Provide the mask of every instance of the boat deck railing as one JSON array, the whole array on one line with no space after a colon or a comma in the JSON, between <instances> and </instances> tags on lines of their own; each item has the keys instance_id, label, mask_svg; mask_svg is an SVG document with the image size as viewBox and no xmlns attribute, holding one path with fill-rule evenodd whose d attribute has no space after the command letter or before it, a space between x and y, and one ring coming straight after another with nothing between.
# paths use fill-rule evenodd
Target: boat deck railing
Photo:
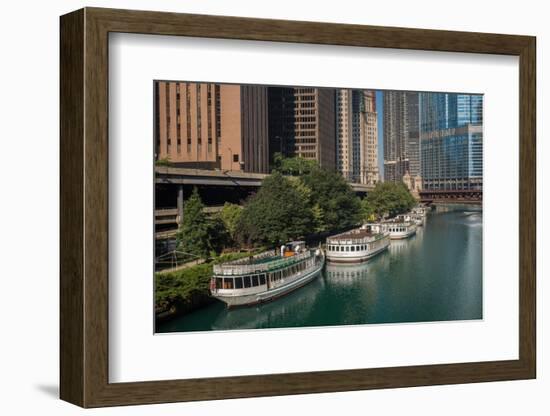
<instances>
[{"instance_id":1,"label":"boat deck railing","mask_svg":"<svg viewBox=\"0 0 550 416\"><path fill-rule=\"evenodd\" d=\"M218 265L214 265L213 269L214 275L242 275L259 272L263 272L274 269L280 268L308 258L311 256L311 252L308 250L305 252L288 257L282 258L268 262L260 263L236 264L236 262L231 262ZM273 257L274 250L272 254Z\"/></svg>"},{"instance_id":2,"label":"boat deck railing","mask_svg":"<svg viewBox=\"0 0 550 416\"><path fill-rule=\"evenodd\" d=\"M363 229L356 229L331 236L327 238L327 244L361 244L370 243L375 241L383 237L383 234L379 232L367 232ZM378 227L378 224L369 224L369 226L373 225ZM354 236L355 233L358 236Z\"/></svg>"}]
</instances>

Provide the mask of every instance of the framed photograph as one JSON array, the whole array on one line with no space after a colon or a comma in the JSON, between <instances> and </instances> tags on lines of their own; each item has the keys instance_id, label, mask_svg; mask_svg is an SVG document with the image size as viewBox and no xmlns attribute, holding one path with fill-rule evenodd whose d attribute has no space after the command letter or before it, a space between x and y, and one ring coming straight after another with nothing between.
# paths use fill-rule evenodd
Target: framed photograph
<instances>
[{"instance_id":1,"label":"framed photograph","mask_svg":"<svg viewBox=\"0 0 550 416\"><path fill-rule=\"evenodd\" d=\"M61 16L61 211L60 398L83 407L93 407L526 379L536 378L535 50L535 37L91 8Z\"/></svg>"}]
</instances>

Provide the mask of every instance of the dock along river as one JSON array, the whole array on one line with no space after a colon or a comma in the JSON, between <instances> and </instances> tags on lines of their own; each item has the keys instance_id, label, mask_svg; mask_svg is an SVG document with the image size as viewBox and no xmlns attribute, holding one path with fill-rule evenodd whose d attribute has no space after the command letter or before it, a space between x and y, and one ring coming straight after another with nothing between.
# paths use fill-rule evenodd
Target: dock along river
<instances>
[{"instance_id":1,"label":"dock along river","mask_svg":"<svg viewBox=\"0 0 550 416\"><path fill-rule=\"evenodd\" d=\"M177 332L269 328L307 327L320 326L442 321L482 319L482 212L480 206L458 205L439 206L428 214L425 225L418 228L416 235L404 240L392 240L388 250L362 264L350 265L337 265L328 263L320 276L307 285L281 298L262 305L228 310L222 302L217 302L167 322L158 327L157 332Z\"/></svg>"}]
</instances>

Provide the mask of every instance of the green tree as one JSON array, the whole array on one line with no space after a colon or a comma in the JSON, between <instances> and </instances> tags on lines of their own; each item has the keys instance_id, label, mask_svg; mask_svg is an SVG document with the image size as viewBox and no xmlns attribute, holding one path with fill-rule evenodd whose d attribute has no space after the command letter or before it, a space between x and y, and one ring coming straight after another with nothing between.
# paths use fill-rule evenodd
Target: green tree
<instances>
[{"instance_id":1,"label":"green tree","mask_svg":"<svg viewBox=\"0 0 550 416\"><path fill-rule=\"evenodd\" d=\"M376 215L380 217L385 216L393 217L410 210L417 202L403 183L383 182L376 185L375 189L368 194L367 199L368 203Z\"/></svg>"},{"instance_id":2,"label":"green tree","mask_svg":"<svg viewBox=\"0 0 550 416\"><path fill-rule=\"evenodd\" d=\"M190 198L184 203L183 212L183 218L177 233L177 244L178 250L183 252L191 256L197 256L203 258L207 258L211 249L210 234L210 225L207 217L203 210L204 206L196 188L194 188Z\"/></svg>"},{"instance_id":3,"label":"green tree","mask_svg":"<svg viewBox=\"0 0 550 416\"><path fill-rule=\"evenodd\" d=\"M310 197L310 206L315 208L319 215L315 215L319 222L317 225L318 231L336 230L358 224L361 220L361 205L360 200L354 193L350 186L340 174L320 168L316 168L301 178L304 184L311 190Z\"/></svg>"},{"instance_id":4,"label":"green tree","mask_svg":"<svg viewBox=\"0 0 550 416\"><path fill-rule=\"evenodd\" d=\"M315 160L311 160L300 157L294 157L288 158L283 156L281 153L278 152L273 155L273 170L281 173L284 175L297 176L306 174L319 167Z\"/></svg>"},{"instance_id":5,"label":"green tree","mask_svg":"<svg viewBox=\"0 0 550 416\"><path fill-rule=\"evenodd\" d=\"M376 213L373 206L372 205L368 199L369 198L363 198L361 201L361 218L363 222L375 221L376 217Z\"/></svg>"},{"instance_id":6,"label":"green tree","mask_svg":"<svg viewBox=\"0 0 550 416\"><path fill-rule=\"evenodd\" d=\"M277 245L303 236L311 232L311 228L313 224L313 215L307 199L290 180L277 171L264 180L260 189L247 203L238 222L237 231L240 241L250 244L265 243L272 245Z\"/></svg>"},{"instance_id":7,"label":"green tree","mask_svg":"<svg viewBox=\"0 0 550 416\"><path fill-rule=\"evenodd\" d=\"M155 162L155 166L161 166L168 167L172 165L171 161L169 156L166 157L161 159L156 160Z\"/></svg>"},{"instance_id":8,"label":"green tree","mask_svg":"<svg viewBox=\"0 0 550 416\"><path fill-rule=\"evenodd\" d=\"M242 207L236 204L226 202L223 207L219 214L219 217L223 223L229 234L231 239L235 240L236 236L236 232L238 223L243 211Z\"/></svg>"}]
</instances>

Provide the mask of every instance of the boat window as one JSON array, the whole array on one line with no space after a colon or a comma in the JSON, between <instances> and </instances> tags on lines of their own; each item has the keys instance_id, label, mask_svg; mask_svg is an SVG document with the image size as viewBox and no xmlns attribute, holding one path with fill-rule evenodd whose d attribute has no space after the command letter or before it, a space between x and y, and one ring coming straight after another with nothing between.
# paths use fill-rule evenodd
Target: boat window
<instances>
[{"instance_id":1,"label":"boat window","mask_svg":"<svg viewBox=\"0 0 550 416\"><path fill-rule=\"evenodd\" d=\"M260 285L265 285L266 283L266 276L265 274L261 274L259 277Z\"/></svg>"},{"instance_id":2,"label":"boat window","mask_svg":"<svg viewBox=\"0 0 550 416\"><path fill-rule=\"evenodd\" d=\"M346 246L345 249L345 251L349 251L349 246Z\"/></svg>"},{"instance_id":3,"label":"boat window","mask_svg":"<svg viewBox=\"0 0 550 416\"><path fill-rule=\"evenodd\" d=\"M233 289L233 278L224 278L224 289Z\"/></svg>"},{"instance_id":4,"label":"boat window","mask_svg":"<svg viewBox=\"0 0 550 416\"><path fill-rule=\"evenodd\" d=\"M242 277L237 277L239 278L235 278L235 288L238 289L243 288L243 281Z\"/></svg>"},{"instance_id":5,"label":"boat window","mask_svg":"<svg viewBox=\"0 0 550 416\"><path fill-rule=\"evenodd\" d=\"M221 289L223 286L223 279L221 278L216 278L216 289Z\"/></svg>"},{"instance_id":6,"label":"boat window","mask_svg":"<svg viewBox=\"0 0 550 416\"><path fill-rule=\"evenodd\" d=\"M351 251L355 251L355 246L351 246Z\"/></svg>"},{"instance_id":7,"label":"boat window","mask_svg":"<svg viewBox=\"0 0 550 416\"><path fill-rule=\"evenodd\" d=\"M251 283L250 276L244 276L244 287L247 288L251 287Z\"/></svg>"},{"instance_id":8,"label":"boat window","mask_svg":"<svg viewBox=\"0 0 550 416\"><path fill-rule=\"evenodd\" d=\"M253 275L252 278L252 286L258 286L259 284L258 275Z\"/></svg>"}]
</instances>

